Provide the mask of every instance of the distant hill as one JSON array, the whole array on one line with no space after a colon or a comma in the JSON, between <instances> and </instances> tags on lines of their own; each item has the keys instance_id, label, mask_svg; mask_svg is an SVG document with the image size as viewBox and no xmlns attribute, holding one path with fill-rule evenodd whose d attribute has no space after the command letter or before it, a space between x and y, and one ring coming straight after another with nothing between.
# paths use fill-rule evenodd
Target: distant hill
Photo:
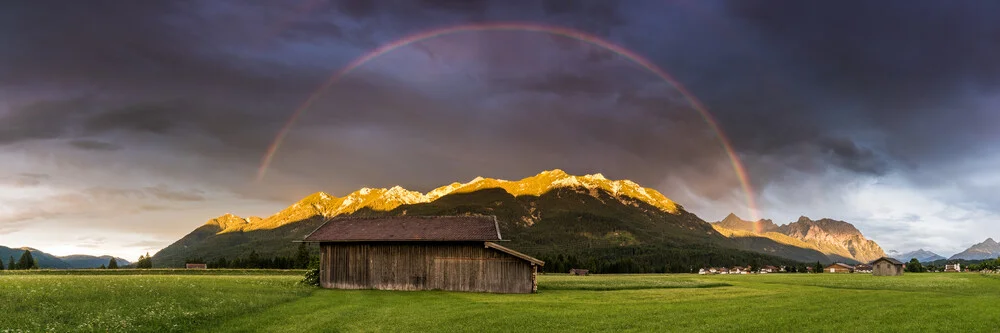
<instances>
[{"instance_id":1,"label":"distant hill","mask_svg":"<svg viewBox=\"0 0 1000 333\"><path fill-rule=\"evenodd\" d=\"M38 264L39 268L50 268L63 269L72 268L69 264L63 261L59 258L55 256L36 249L26 247L18 248L11 248L3 246L0 246L0 257L4 264L4 268L6 269L10 256L15 260L19 260L25 250L29 250L33 258Z\"/></svg>"},{"instance_id":2,"label":"distant hill","mask_svg":"<svg viewBox=\"0 0 1000 333\"><path fill-rule=\"evenodd\" d=\"M131 264L128 260L122 258L114 257L106 255L102 256L80 255L70 255L68 256L58 257L72 268L81 269L94 268L98 268L103 265L107 266L110 262L111 258L115 258L118 266L121 267Z\"/></svg>"},{"instance_id":3,"label":"distant hill","mask_svg":"<svg viewBox=\"0 0 1000 333\"><path fill-rule=\"evenodd\" d=\"M805 249L812 250L823 254L827 260L819 260L824 262L841 261L853 263L858 262L869 262L884 256L884 252L878 244L865 238L851 223L829 219L812 220L804 216L800 217L797 221L783 225L777 225L770 220L748 221L743 220L734 214L730 214L722 220L713 223L717 230L728 236L738 235L741 237L754 236L767 238L777 243L794 246L800 252ZM746 249L761 252L766 250L759 244L746 247ZM796 253L788 257L801 258L806 254Z\"/></svg>"},{"instance_id":4,"label":"distant hill","mask_svg":"<svg viewBox=\"0 0 1000 333\"><path fill-rule=\"evenodd\" d=\"M917 249L919 250L903 253L899 253L895 251L890 251L888 254L889 257L905 262L907 262L914 258L915 258L920 262L934 262L934 261L946 259L946 258L935 253L921 249Z\"/></svg>"},{"instance_id":5,"label":"distant hill","mask_svg":"<svg viewBox=\"0 0 1000 333\"><path fill-rule=\"evenodd\" d=\"M10 256L18 261L25 250L29 250L41 269L52 269L99 268L102 264L107 265L112 257L108 256L73 255L60 257L46 253L40 250L28 247L16 248L11 248L0 245L0 261L2 261L6 270ZM120 258L116 258L120 267L130 264L127 260Z\"/></svg>"},{"instance_id":6,"label":"distant hill","mask_svg":"<svg viewBox=\"0 0 1000 333\"><path fill-rule=\"evenodd\" d=\"M984 242L976 244L965 250L950 257L949 259L982 260L985 259L991 259L1000 257L1000 244L991 238L987 238Z\"/></svg>"},{"instance_id":7,"label":"distant hill","mask_svg":"<svg viewBox=\"0 0 1000 333\"><path fill-rule=\"evenodd\" d=\"M494 215L498 217L503 238L512 240L505 245L545 260L576 260L576 265L602 271L690 271L704 265L746 265L754 261L788 265L794 261L826 261L823 254L811 249L803 249L762 237L729 238L704 221L655 190L643 187L629 180L610 180L599 174L579 176L570 175L560 170L550 170L516 181L478 177L466 183L451 183L424 194L399 187L373 189L363 188L340 198L320 191L269 217L241 217L229 214L214 218L153 256L154 267L179 267L188 259L198 258L211 261L221 257L232 259L254 251L263 256L293 255L297 244L292 244L333 216L457 215L470 214Z\"/></svg>"}]
</instances>

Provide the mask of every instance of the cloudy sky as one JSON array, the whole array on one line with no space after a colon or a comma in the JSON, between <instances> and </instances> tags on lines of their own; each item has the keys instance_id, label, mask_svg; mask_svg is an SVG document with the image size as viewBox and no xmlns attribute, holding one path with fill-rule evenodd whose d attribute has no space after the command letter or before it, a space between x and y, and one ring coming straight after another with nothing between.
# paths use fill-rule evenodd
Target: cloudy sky
<instances>
[{"instance_id":1,"label":"cloudy sky","mask_svg":"<svg viewBox=\"0 0 1000 333\"><path fill-rule=\"evenodd\" d=\"M489 22L523 22L561 27L591 34L641 55L666 70L707 106L747 169L760 216L785 224L803 215L849 221L888 250L929 249L948 256L988 237L1000 237L1000 130L1000 19L1000 4L986 1L689 1L685 0L563 1L421 1L325 0L267 1L23 1L3 6L0 22L0 245L36 247L56 254L114 254L130 259L162 248L213 217L229 212L243 216L268 215L315 191L344 195L358 188L399 185L421 191L478 176L517 179L557 167L576 174L600 172L610 178L626 178L657 189L708 221L718 220L730 212L750 218L746 197L717 136L674 86L620 54L564 36L532 31L466 31L420 40L368 61L323 91L294 123L262 180L255 180L263 155L289 117L335 72L383 44L427 30Z\"/></svg>"}]
</instances>

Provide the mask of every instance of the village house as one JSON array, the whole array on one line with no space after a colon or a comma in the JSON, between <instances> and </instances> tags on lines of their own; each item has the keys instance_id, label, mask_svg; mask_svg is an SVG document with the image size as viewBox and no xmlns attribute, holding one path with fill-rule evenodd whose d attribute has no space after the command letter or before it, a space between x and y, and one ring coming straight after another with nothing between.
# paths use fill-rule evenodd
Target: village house
<instances>
[{"instance_id":1,"label":"village house","mask_svg":"<svg viewBox=\"0 0 1000 333\"><path fill-rule=\"evenodd\" d=\"M947 264L946 263L944 272L961 272L961 270L960 263L955 263L953 264Z\"/></svg>"},{"instance_id":2,"label":"village house","mask_svg":"<svg viewBox=\"0 0 1000 333\"><path fill-rule=\"evenodd\" d=\"M824 268L824 272L835 273L851 273L854 271L854 267L850 265L843 263L834 263L829 265Z\"/></svg>"},{"instance_id":3,"label":"village house","mask_svg":"<svg viewBox=\"0 0 1000 333\"><path fill-rule=\"evenodd\" d=\"M857 273L871 273L872 271L872 267L871 265L863 264L859 264L854 266L854 272Z\"/></svg>"},{"instance_id":4,"label":"village house","mask_svg":"<svg viewBox=\"0 0 1000 333\"><path fill-rule=\"evenodd\" d=\"M724 267L722 267L717 269L718 274L729 274L729 269Z\"/></svg>"},{"instance_id":5,"label":"village house","mask_svg":"<svg viewBox=\"0 0 1000 333\"><path fill-rule=\"evenodd\" d=\"M496 218L492 216L404 216L373 218L333 218L305 237L303 242L320 243L320 285L325 288L348 289L415 290L442 290L505 293L531 293L537 290L537 269L545 262L497 244L502 240Z\"/></svg>"},{"instance_id":6,"label":"village house","mask_svg":"<svg viewBox=\"0 0 1000 333\"><path fill-rule=\"evenodd\" d=\"M871 263L872 269L872 274L876 276L902 276L905 269L905 265L901 262L895 259L886 257L883 257L876 260Z\"/></svg>"},{"instance_id":7,"label":"village house","mask_svg":"<svg viewBox=\"0 0 1000 333\"><path fill-rule=\"evenodd\" d=\"M698 274L701 275L711 274L709 270L705 268L700 268Z\"/></svg>"},{"instance_id":8,"label":"village house","mask_svg":"<svg viewBox=\"0 0 1000 333\"><path fill-rule=\"evenodd\" d=\"M767 265L767 266L762 267L759 272L760 274L764 274L778 272L779 270L780 269L774 266Z\"/></svg>"},{"instance_id":9,"label":"village house","mask_svg":"<svg viewBox=\"0 0 1000 333\"><path fill-rule=\"evenodd\" d=\"M745 269L741 266L736 266L729 270L730 275L731 274L746 274Z\"/></svg>"}]
</instances>

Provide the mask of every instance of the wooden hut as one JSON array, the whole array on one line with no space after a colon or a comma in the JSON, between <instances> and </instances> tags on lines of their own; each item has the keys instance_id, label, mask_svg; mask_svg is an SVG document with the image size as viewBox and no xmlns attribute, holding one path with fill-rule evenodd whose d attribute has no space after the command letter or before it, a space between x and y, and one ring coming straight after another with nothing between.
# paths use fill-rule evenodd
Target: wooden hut
<instances>
[{"instance_id":1,"label":"wooden hut","mask_svg":"<svg viewBox=\"0 0 1000 333\"><path fill-rule=\"evenodd\" d=\"M854 267L850 265L843 263L834 263L829 265L824 268L824 272L835 273L851 273L854 271Z\"/></svg>"},{"instance_id":2,"label":"wooden hut","mask_svg":"<svg viewBox=\"0 0 1000 333\"><path fill-rule=\"evenodd\" d=\"M445 290L502 293L531 293L537 290L537 270L544 262L498 244L502 239L496 218L492 216L435 216L431 217L404 216L372 218L333 218L305 237L304 242L320 243L320 285L325 288L349 289L416 290Z\"/></svg>"},{"instance_id":3,"label":"wooden hut","mask_svg":"<svg viewBox=\"0 0 1000 333\"><path fill-rule=\"evenodd\" d=\"M904 267L903 263L895 259L886 257L883 257L876 260L871 263L872 269L872 274L875 276L899 276L903 275Z\"/></svg>"},{"instance_id":4,"label":"wooden hut","mask_svg":"<svg viewBox=\"0 0 1000 333\"><path fill-rule=\"evenodd\" d=\"M569 272L570 275L575 275L584 276L589 275L589 270L587 269L581 269L572 268Z\"/></svg>"},{"instance_id":5,"label":"wooden hut","mask_svg":"<svg viewBox=\"0 0 1000 333\"><path fill-rule=\"evenodd\" d=\"M207 269L207 264L201 263L202 264L194 263L188 263L184 265L186 269Z\"/></svg>"}]
</instances>

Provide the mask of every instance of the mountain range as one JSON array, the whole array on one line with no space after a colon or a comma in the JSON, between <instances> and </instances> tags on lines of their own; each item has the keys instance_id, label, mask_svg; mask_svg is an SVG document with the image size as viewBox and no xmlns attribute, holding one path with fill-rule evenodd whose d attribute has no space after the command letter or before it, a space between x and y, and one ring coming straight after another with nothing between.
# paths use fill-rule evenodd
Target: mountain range
<instances>
[{"instance_id":1,"label":"mountain range","mask_svg":"<svg viewBox=\"0 0 1000 333\"><path fill-rule=\"evenodd\" d=\"M40 268L47 269L77 269L96 268L109 263L112 256L100 256L82 255L56 256L30 247L14 248L0 246L0 259L6 269L11 257L15 260L19 260L24 251L28 250ZM131 263L123 258L115 258L119 266L124 266Z\"/></svg>"},{"instance_id":2,"label":"mountain range","mask_svg":"<svg viewBox=\"0 0 1000 333\"><path fill-rule=\"evenodd\" d=\"M875 242L864 237L862 233L851 224L843 221L828 219L813 220L804 216L800 217L797 221L782 225L777 225L773 221L764 219L755 222L743 220L734 214L730 214L722 220L711 224L718 232L731 237L744 237L751 236L768 238L776 242L793 246L804 249L811 249L822 253L828 257L828 261L835 261L853 263L872 261L886 255L881 247Z\"/></svg>"},{"instance_id":3,"label":"mountain range","mask_svg":"<svg viewBox=\"0 0 1000 333\"><path fill-rule=\"evenodd\" d=\"M610 180L599 174L575 176L556 169L515 181L478 177L466 183L452 183L424 193L408 190L398 186L390 188L362 188L340 198L323 192L314 193L269 217L244 217L228 214L212 219L153 256L154 267L178 267L187 259L208 260L246 256L252 251L266 255L292 255L297 245L291 242L300 239L330 218L339 216L450 215L477 214L497 216L503 236L511 247L542 259L575 261L579 265L610 272L667 271L688 271L702 265L743 265L753 262L768 262L775 264L802 262L865 261L884 255L880 247L847 222L822 219L814 221L807 218L782 226L764 221L764 232L758 232L734 215L715 224L705 222L659 192L627 180Z\"/></svg>"},{"instance_id":4,"label":"mountain range","mask_svg":"<svg viewBox=\"0 0 1000 333\"><path fill-rule=\"evenodd\" d=\"M974 245L964 251L951 256L949 259L957 259L976 260L991 259L1000 257L1000 244L991 238L987 238L985 241Z\"/></svg>"},{"instance_id":5,"label":"mountain range","mask_svg":"<svg viewBox=\"0 0 1000 333\"><path fill-rule=\"evenodd\" d=\"M919 250L904 253L900 253L897 251L889 251L888 256L892 258L896 259L900 261L907 262L914 258L915 258L920 262L932 262L938 260L947 259L933 252L927 251L923 249L917 249Z\"/></svg>"}]
</instances>

